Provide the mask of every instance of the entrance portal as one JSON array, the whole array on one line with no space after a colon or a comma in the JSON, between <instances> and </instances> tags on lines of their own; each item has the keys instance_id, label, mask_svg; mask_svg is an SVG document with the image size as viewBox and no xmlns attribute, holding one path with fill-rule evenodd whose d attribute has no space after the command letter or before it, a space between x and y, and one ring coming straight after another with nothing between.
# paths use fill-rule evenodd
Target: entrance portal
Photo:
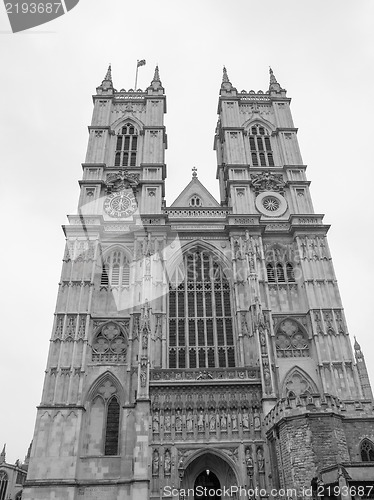
<instances>
[{"instance_id":1,"label":"entrance portal","mask_svg":"<svg viewBox=\"0 0 374 500\"><path fill-rule=\"evenodd\" d=\"M200 473L197 477L195 481L194 487L195 495L194 500L221 500L221 495L217 495L217 491L221 489L220 483L216 475L208 469ZM203 495L200 494L203 492Z\"/></svg>"},{"instance_id":2,"label":"entrance portal","mask_svg":"<svg viewBox=\"0 0 374 500\"><path fill-rule=\"evenodd\" d=\"M235 498L229 493L230 487L238 484L236 475L233 466L219 450L206 450L204 454L202 450L188 461L183 471L180 488L189 492L188 500L223 500ZM219 489L223 492L217 496L216 492L220 493Z\"/></svg>"}]
</instances>

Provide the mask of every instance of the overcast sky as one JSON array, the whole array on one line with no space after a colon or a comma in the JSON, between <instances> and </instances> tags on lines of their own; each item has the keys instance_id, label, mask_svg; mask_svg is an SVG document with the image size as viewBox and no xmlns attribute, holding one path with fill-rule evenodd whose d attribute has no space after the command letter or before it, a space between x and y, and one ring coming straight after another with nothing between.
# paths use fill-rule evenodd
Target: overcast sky
<instances>
[{"instance_id":1,"label":"overcast sky","mask_svg":"<svg viewBox=\"0 0 374 500\"><path fill-rule=\"evenodd\" d=\"M145 89L151 81L155 64L159 63L161 80L166 90L168 110L166 121L168 137L166 198L169 206L190 179L192 166L197 166L199 179L218 198L215 154L212 149L222 68L225 63L232 83L239 90L267 90L269 64L292 100L291 107L308 176L316 213L326 213L325 223L332 224L329 240L350 333L356 335L364 351L374 381L373 279L373 188L374 184L372 140L373 103L374 2L367 0L352 2L339 0L281 1L204 0L183 2L172 0L129 2L122 0L80 0L78 6L57 20L24 33L11 34L4 7L0 6L0 49L2 68L0 83L1 114L0 125L2 176L2 309L0 443L7 442L7 461L23 458L33 434L37 406L40 401L64 245L61 224L66 223L66 214L75 212L79 193L78 184L85 155L92 110L91 96L104 77L108 64L112 63L114 85L117 89L134 87L136 59L146 59L147 64L139 69L138 87Z\"/></svg>"}]
</instances>

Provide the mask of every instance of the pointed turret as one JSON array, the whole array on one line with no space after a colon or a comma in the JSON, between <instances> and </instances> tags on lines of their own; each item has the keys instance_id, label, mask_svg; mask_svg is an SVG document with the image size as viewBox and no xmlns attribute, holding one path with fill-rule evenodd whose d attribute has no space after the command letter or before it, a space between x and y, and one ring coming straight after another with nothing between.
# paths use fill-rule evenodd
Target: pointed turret
<instances>
[{"instance_id":1,"label":"pointed turret","mask_svg":"<svg viewBox=\"0 0 374 500\"><path fill-rule=\"evenodd\" d=\"M104 78L104 79L99 87L97 87L97 92L100 93L107 92L111 93L113 90L113 84L112 77L111 64L109 64L106 74Z\"/></svg>"},{"instance_id":2,"label":"pointed turret","mask_svg":"<svg viewBox=\"0 0 374 500\"><path fill-rule=\"evenodd\" d=\"M229 78L226 67L224 65L223 68L223 73L221 86L221 90L224 90L228 92L231 92L232 90L236 90L233 86Z\"/></svg>"},{"instance_id":3,"label":"pointed turret","mask_svg":"<svg viewBox=\"0 0 374 500\"><path fill-rule=\"evenodd\" d=\"M270 79L269 87L269 91L272 92L278 93L281 92L285 92L285 89L282 89L275 76L271 67L269 67Z\"/></svg>"},{"instance_id":4,"label":"pointed turret","mask_svg":"<svg viewBox=\"0 0 374 500\"><path fill-rule=\"evenodd\" d=\"M112 64L109 64L108 69L106 75L104 79L104 81L107 81L112 82L111 65Z\"/></svg>"},{"instance_id":5,"label":"pointed turret","mask_svg":"<svg viewBox=\"0 0 374 500\"><path fill-rule=\"evenodd\" d=\"M365 360L364 356L359 343L354 335L354 347L355 355L359 377L363 394L365 398L372 400L373 396L369 378Z\"/></svg>"},{"instance_id":6,"label":"pointed turret","mask_svg":"<svg viewBox=\"0 0 374 500\"><path fill-rule=\"evenodd\" d=\"M154 90L153 91L161 89L163 90L162 83L160 79L159 70L159 69L158 65L156 65L154 73L154 76L151 82L151 85L147 88L152 90Z\"/></svg>"},{"instance_id":7,"label":"pointed turret","mask_svg":"<svg viewBox=\"0 0 374 500\"><path fill-rule=\"evenodd\" d=\"M2 451L0 455L0 464L3 463L5 463L6 459L6 444L4 444Z\"/></svg>"}]
</instances>

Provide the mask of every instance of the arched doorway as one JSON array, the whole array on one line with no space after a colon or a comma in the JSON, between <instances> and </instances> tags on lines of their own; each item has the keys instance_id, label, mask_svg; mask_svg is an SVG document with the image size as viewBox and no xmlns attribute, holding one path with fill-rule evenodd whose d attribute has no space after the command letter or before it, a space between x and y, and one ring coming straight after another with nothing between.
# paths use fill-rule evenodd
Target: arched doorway
<instances>
[{"instance_id":1,"label":"arched doorway","mask_svg":"<svg viewBox=\"0 0 374 500\"><path fill-rule=\"evenodd\" d=\"M221 500L221 496L219 493L221 489L220 482L215 474L208 469L206 469L198 475L195 481L194 486L195 496L195 500Z\"/></svg>"},{"instance_id":2,"label":"arched doorway","mask_svg":"<svg viewBox=\"0 0 374 500\"><path fill-rule=\"evenodd\" d=\"M189 492L189 500L202 500L206 499L213 500L222 500L234 498L235 495L229 496L230 486L238 486L238 479L234 464L222 451L213 449L195 453L185 462L180 488ZM206 492L205 496L201 496L201 490L206 486ZM209 490L217 491L219 494L214 496L214 493L209 494ZM198 486L202 487L198 496L196 489ZM194 496L190 495L193 490ZM222 489L222 494L219 493Z\"/></svg>"}]
</instances>

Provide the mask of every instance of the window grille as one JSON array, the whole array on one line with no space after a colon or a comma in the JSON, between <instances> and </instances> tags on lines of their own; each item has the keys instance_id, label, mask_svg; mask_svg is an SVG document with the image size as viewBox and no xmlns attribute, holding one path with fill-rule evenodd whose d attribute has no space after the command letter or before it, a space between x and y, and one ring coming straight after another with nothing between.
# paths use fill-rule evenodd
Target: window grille
<instances>
[{"instance_id":1,"label":"window grille","mask_svg":"<svg viewBox=\"0 0 374 500\"><path fill-rule=\"evenodd\" d=\"M192 253L184 254L183 263L175 272L169 285L169 368L194 368L235 367L235 356L229 283L220 266L215 262L212 254L202 250L198 250Z\"/></svg>"},{"instance_id":2,"label":"window grille","mask_svg":"<svg viewBox=\"0 0 374 500\"><path fill-rule=\"evenodd\" d=\"M271 167L274 166L273 151L272 153L271 142L269 135L269 131L262 126L255 124L257 125L252 125L249 131L249 141L251 156L252 166L267 166Z\"/></svg>"},{"instance_id":3,"label":"window grille","mask_svg":"<svg viewBox=\"0 0 374 500\"><path fill-rule=\"evenodd\" d=\"M115 166L136 166L137 153L138 141L138 132L134 126L130 123L126 123L121 129L117 136L115 156Z\"/></svg>"}]
</instances>

